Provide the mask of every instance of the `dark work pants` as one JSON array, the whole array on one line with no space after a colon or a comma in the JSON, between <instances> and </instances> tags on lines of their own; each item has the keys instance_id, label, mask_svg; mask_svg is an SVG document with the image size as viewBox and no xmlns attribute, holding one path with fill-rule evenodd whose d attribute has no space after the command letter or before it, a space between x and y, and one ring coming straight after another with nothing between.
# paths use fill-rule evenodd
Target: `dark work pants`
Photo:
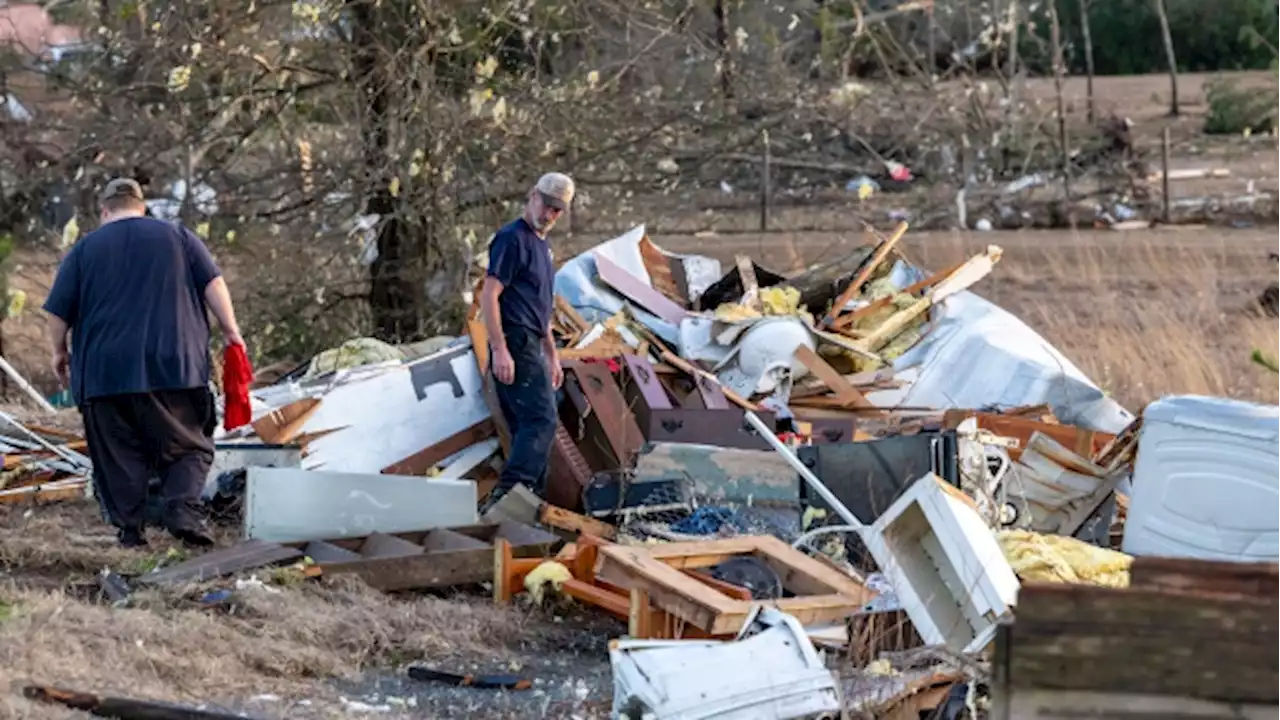
<instances>
[{"instance_id":1,"label":"dark work pants","mask_svg":"<svg viewBox=\"0 0 1280 720\"><path fill-rule=\"evenodd\" d=\"M504 328L504 335L514 362L515 380L509 385L493 380L500 407L511 434L510 452L494 493L496 498L519 482L540 495L544 492L550 454L558 421L554 390L541 336L530 330L515 328Z\"/></svg>"},{"instance_id":2,"label":"dark work pants","mask_svg":"<svg viewBox=\"0 0 1280 720\"><path fill-rule=\"evenodd\" d=\"M202 526L199 501L214 455L212 435L216 422L213 399L208 389L203 388L124 394L90 399L82 408L89 453L93 466L95 486L109 521L117 527L142 529L145 523L145 510L150 478L157 475L161 481L164 523L170 530L198 529Z\"/></svg>"}]
</instances>

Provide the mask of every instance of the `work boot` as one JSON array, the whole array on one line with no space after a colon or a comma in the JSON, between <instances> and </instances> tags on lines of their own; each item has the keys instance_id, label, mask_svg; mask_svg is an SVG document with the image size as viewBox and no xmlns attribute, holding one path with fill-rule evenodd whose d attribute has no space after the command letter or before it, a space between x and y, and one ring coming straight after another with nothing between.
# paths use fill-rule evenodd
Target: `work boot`
<instances>
[{"instance_id":1,"label":"work boot","mask_svg":"<svg viewBox=\"0 0 1280 720\"><path fill-rule=\"evenodd\" d=\"M125 548L144 548L149 546L142 528L128 527L118 529L117 535L120 545Z\"/></svg>"},{"instance_id":2,"label":"work boot","mask_svg":"<svg viewBox=\"0 0 1280 720\"><path fill-rule=\"evenodd\" d=\"M214 539L204 531L200 529L178 527L180 528L170 528L171 535L185 544L194 547L209 547L215 544Z\"/></svg>"}]
</instances>

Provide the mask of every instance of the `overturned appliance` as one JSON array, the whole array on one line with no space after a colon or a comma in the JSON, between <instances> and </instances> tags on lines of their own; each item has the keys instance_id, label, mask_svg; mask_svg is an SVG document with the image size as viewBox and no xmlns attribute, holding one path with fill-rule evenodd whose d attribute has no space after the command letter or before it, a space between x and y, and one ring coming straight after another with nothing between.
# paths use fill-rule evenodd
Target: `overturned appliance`
<instances>
[{"instance_id":1,"label":"overturned appliance","mask_svg":"<svg viewBox=\"0 0 1280 720\"><path fill-rule=\"evenodd\" d=\"M614 679L613 717L630 719L689 720L712 718L719 720L781 720L838 712L840 706L834 676L826 668L797 618L777 610L756 606L734 642L621 640L611 643L610 656Z\"/></svg>"}]
</instances>

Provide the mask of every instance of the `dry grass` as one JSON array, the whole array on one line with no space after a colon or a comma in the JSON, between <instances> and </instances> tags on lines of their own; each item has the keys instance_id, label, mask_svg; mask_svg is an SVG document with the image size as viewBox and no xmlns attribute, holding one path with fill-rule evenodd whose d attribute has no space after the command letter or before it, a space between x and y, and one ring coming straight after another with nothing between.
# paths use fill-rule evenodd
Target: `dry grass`
<instances>
[{"instance_id":1,"label":"dry grass","mask_svg":"<svg viewBox=\"0 0 1280 720\"><path fill-rule=\"evenodd\" d=\"M19 697L24 684L52 684L122 696L192 702L241 702L257 694L274 693L284 700L264 709L284 717L303 717L304 708L291 702L311 700L305 716L341 713L337 695L325 682L330 678L354 679L365 670L425 658L445 665L472 661L509 662L523 650L544 647L547 640L534 616L498 608L482 599L400 598L372 590L358 582L323 582L238 592L234 613L210 609L194 601L210 586L135 592L129 609L112 609L80 598L72 585L105 564L126 570L148 556L103 545L104 541L71 532L72 527L102 528L90 503L74 503L33 509L25 524L18 510L0 510L0 541L5 566L14 569L17 560L24 575L0 581L0 708L0 717L81 717L53 708L33 705ZM57 577L63 580L59 587L39 580Z\"/></svg>"}]
</instances>

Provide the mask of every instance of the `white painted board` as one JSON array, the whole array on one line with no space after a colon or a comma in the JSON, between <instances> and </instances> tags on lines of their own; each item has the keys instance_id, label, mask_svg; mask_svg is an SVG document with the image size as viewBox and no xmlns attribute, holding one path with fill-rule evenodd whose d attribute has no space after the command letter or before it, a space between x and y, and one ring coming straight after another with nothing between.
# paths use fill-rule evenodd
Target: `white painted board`
<instances>
[{"instance_id":1,"label":"white painted board","mask_svg":"<svg viewBox=\"0 0 1280 720\"><path fill-rule=\"evenodd\" d=\"M359 537L376 532L390 533L473 524L477 521L475 483L470 480L254 467L248 470L245 508L245 534L246 538L282 542L329 538Z\"/></svg>"}]
</instances>

